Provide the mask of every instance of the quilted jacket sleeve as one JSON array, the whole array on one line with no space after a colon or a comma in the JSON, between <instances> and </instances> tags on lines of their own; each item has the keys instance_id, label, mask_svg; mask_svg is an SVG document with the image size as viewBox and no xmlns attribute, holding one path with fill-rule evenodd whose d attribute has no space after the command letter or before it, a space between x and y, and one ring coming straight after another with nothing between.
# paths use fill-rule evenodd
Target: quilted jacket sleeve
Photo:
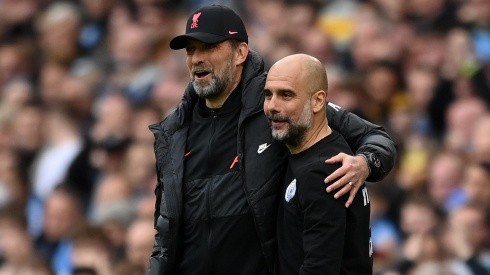
<instances>
[{"instance_id":1,"label":"quilted jacket sleeve","mask_svg":"<svg viewBox=\"0 0 490 275\"><path fill-rule=\"evenodd\" d=\"M366 181L381 181L391 170L395 163L397 155L395 144L383 127L369 122L351 113L332 103L329 103L327 109L327 116L330 127L336 130L342 134L355 154L362 154L372 159L368 162L370 174Z\"/></svg>"}]
</instances>

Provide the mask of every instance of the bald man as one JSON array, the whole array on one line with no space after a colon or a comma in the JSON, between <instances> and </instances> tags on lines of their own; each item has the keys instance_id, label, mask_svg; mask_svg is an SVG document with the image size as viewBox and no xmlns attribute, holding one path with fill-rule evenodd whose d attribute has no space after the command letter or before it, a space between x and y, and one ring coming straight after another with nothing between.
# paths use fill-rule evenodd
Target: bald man
<instances>
[{"instance_id":1,"label":"bald man","mask_svg":"<svg viewBox=\"0 0 490 275\"><path fill-rule=\"evenodd\" d=\"M326 165L323 160L339 153L353 154L348 144L340 134L329 127L326 115L326 102L328 82L326 72L321 62L314 57L303 54L297 54L283 58L273 65L268 74L264 90L264 111L271 124L272 136L286 145L290 152L289 163L283 186L277 221L278 253L278 266L275 274L372 274L372 264L369 220L370 205L365 186L355 197L349 209L344 207L347 196L337 200L331 193L319 192L325 188L323 179L334 172L339 166L338 164Z\"/></svg>"}]
</instances>

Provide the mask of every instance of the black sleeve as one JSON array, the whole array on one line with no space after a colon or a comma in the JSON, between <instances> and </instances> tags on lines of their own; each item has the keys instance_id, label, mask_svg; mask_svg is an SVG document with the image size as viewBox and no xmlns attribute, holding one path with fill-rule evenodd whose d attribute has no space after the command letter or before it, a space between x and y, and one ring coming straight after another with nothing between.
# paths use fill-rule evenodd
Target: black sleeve
<instances>
[{"instance_id":1,"label":"black sleeve","mask_svg":"<svg viewBox=\"0 0 490 275\"><path fill-rule=\"evenodd\" d=\"M156 275L165 274L160 270L164 270L163 266L166 266L165 259L167 259L166 255L162 255L162 251L167 251L162 248L163 244L157 226L158 219L160 215L160 207L162 195L162 186L160 182L158 182L155 191L156 200L155 204L154 221L155 234L155 238L151 255L149 261L149 265L148 269L146 273L148 275Z\"/></svg>"},{"instance_id":2,"label":"black sleeve","mask_svg":"<svg viewBox=\"0 0 490 275\"><path fill-rule=\"evenodd\" d=\"M370 173L366 181L380 181L389 173L395 164L397 153L394 142L384 129L385 128L369 122L351 113L332 103L328 103L327 108L327 116L329 124L332 128L338 131L345 139L355 154L361 154L365 156L368 162Z\"/></svg>"},{"instance_id":3,"label":"black sleeve","mask_svg":"<svg viewBox=\"0 0 490 275\"><path fill-rule=\"evenodd\" d=\"M303 240L304 256L304 260L299 272L299 274L340 274L344 243L344 238L346 227L346 210L342 199L334 199L333 194L324 192L324 185L323 180L328 174L322 171L320 167L311 170L303 176L297 177L299 201L303 212L304 222Z\"/></svg>"}]
</instances>

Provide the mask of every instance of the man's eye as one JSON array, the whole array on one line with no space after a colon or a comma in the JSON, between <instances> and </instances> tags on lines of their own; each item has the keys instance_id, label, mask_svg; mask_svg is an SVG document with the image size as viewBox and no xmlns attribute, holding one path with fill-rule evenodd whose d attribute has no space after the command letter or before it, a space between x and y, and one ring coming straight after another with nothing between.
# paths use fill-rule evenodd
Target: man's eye
<instances>
[{"instance_id":1,"label":"man's eye","mask_svg":"<svg viewBox=\"0 0 490 275\"><path fill-rule=\"evenodd\" d=\"M210 50L216 48L218 44L205 44L204 48L207 50Z\"/></svg>"}]
</instances>

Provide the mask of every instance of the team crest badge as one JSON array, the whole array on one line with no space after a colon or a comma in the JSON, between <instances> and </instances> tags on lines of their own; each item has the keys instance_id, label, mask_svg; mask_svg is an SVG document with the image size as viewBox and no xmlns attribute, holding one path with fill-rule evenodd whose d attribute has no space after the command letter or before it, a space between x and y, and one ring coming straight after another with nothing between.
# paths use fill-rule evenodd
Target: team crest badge
<instances>
[{"instance_id":1,"label":"team crest badge","mask_svg":"<svg viewBox=\"0 0 490 275\"><path fill-rule=\"evenodd\" d=\"M296 179L294 179L288 186L285 193L285 198L286 202L288 202L294 197L296 190Z\"/></svg>"}]
</instances>

